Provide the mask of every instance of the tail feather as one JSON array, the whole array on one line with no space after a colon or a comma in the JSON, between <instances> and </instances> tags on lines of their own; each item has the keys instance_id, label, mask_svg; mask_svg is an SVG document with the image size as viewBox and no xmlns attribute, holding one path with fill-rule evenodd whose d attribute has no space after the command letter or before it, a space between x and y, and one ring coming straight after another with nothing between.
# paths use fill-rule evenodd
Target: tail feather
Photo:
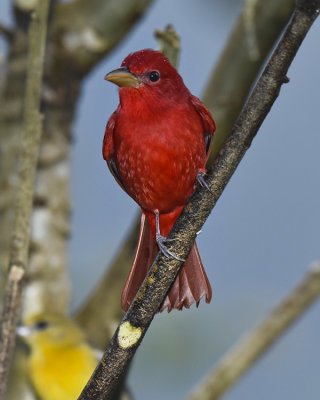
<instances>
[{"instance_id":1,"label":"tail feather","mask_svg":"<svg viewBox=\"0 0 320 400\"><path fill-rule=\"evenodd\" d=\"M153 238L151 228L144 214L142 214L139 238L134 260L128 277L122 293L121 302L122 309L125 311L128 309L140 287L143 281L159 250Z\"/></svg>"},{"instance_id":2,"label":"tail feather","mask_svg":"<svg viewBox=\"0 0 320 400\"><path fill-rule=\"evenodd\" d=\"M175 280L161 306L159 311L161 312L167 308L169 313L174 308L180 310L184 307L188 308L195 302L198 307L200 300L204 295L206 298L206 302L209 303L212 296L212 290L201 260L196 243L196 241L187 259L180 270ZM127 311L156 256L159 250L157 245L153 237L150 225L144 214L142 214L139 240L133 264L130 271L127 281L123 290L121 302L123 310Z\"/></svg>"},{"instance_id":3,"label":"tail feather","mask_svg":"<svg viewBox=\"0 0 320 400\"><path fill-rule=\"evenodd\" d=\"M160 311L161 313L167 307L169 312L173 309L181 310L183 307L188 308L195 302L198 307L200 300L204 295L207 303L211 302L212 294L212 289L201 261L196 242L195 243L187 259L179 272L177 277L169 291L167 296L161 306Z\"/></svg>"}]
</instances>

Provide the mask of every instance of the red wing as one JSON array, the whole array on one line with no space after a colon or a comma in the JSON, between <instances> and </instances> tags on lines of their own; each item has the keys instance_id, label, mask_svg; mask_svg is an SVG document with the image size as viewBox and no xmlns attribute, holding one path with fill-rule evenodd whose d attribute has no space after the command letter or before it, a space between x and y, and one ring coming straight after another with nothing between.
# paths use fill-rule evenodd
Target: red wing
<instances>
[{"instance_id":1,"label":"red wing","mask_svg":"<svg viewBox=\"0 0 320 400\"><path fill-rule=\"evenodd\" d=\"M106 161L110 171L118 183L125 192L126 190L122 180L117 168L115 160L115 156L114 137L113 138L116 121L116 117L120 106L118 108L111 116L108 122L106 127L105 134L103 142L103 157Z\"/></svg>"},{"instance_id":2,"label":"red wing","mask_svg":"<svg viewBox=\"0 0 320 400\"><path fill-rule=\"evenodd\" d=\"M191 97L191 101L193 105L199 114L202 120L204 128L205 141L206 145L206 150L207 156L209 156L211 148L213 135L216 128L214 121L210 113L206 107L204 105L197 97L192 95Z\"/></svg>"}]
</instances>

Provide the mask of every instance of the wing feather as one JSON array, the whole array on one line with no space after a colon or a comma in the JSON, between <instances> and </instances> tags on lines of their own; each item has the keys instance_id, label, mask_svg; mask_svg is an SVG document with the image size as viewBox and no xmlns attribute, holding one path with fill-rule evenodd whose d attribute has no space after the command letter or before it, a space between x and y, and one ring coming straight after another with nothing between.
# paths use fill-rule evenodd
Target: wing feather
<instances>
[{"instance_id":1,"label":"wing feather","mask_svg":"<svg viewBox=\"0 0 320 400\"><path fill-rule=\"evenodd\" d=\"M191 97L191 101L201 118L203 123L204 129L204 138L205 140L207 157L209 157L210 152L212 144L212 140L214 132L216 128L214 121L210 113L206 107L204 105L197 97L192 95Z\"/></svg>"},{"instance_id":2,"label":"wing feather","mask_svg":"<svg viewBox=\"0 0 320 400\"><path fill-rule=\"evenodd\" d=\"M115 154L114 133L116 125L117 114L120 106L118 106L117 110L112 114L107 124L104 137L103 144L103 157L106 161L110 171L118 183L125 192L126 190L124 184L118 170L116 163Z\"/></svg>"}]
</instances>

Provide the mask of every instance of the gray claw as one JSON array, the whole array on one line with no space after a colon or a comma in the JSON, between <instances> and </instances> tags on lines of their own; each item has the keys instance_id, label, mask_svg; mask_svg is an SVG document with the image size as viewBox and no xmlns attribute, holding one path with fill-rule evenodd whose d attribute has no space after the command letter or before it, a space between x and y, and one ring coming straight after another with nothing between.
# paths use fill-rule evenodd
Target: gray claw
<instances>
[{"instance_id":1,"label":"gray claw","mask_svg":"<svg viewBox=\"0 0 320 400\"><path fill-rule=\"evenodd\" d=\"M164 242L169 241L173 241L173 239L168 239L163 236L160 234L156 234L156 239L159 249L168 259L170 256L177 260L185 262L184 261L186 260L179 257L170 251L168 249L165 245Z\"/></svg>"},{"instance_id":2,"label":"gray claw","mask_svg":"<svg viewBox=\"0 0 320 400\"><path fill-rule=\"evenodd\" d=\"M199 171L197 175L197 180L200 185L200 186L205 187L206 187L207 190L212 193L211 189L210 188L205 181L203 176L206 174L204 173L200 171Z\"/></svg>"}]
</instances>

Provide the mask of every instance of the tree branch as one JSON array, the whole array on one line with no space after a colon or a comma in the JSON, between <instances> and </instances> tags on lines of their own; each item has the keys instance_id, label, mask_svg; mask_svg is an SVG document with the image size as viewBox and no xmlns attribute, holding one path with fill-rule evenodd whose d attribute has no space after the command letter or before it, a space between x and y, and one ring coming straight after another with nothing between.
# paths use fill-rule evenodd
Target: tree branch
<instances>
[{"instance_id":1,"label":"tree branch","mask_svg":"<svg viewBox=\"0 0 320 400\"><path fill-rule=\"evenodd\" d=\"M30 220L32 211L33 193L35 174L42 128L42 118L39 111L40 103L42 74L43 70L49 0L38 2L30 24L29 35L29 50L28 69L24 115L24 130L22 140L22 152L20 162L19 177L20 185L18 190L17 199L15 221L11 244L9 271L7 279L0 335L0 399L3 399L6 387L6 383L15 341L15 331L20 309L22 285L28 260L29 236Z\"/></svg>"},{"instance_id":2,"label":"tree branch","mask_svg":"<svg viewBox=\"0 0 320 400\"><path fill-rule=\"evenodd\" d=\"M67 60L71 63L74 73L81 76L87 73L96 63L116 46L130 30L135 23L140 20L146 10L153 0L75 0L68 3L62 2L57 5L53 28L53 33L57 39L57 44L56 61L53 67L61 62L63 63Z\"/></svg>"},{"instance_id":3,"label":"tree branch","mask_svg":"<svg viewBox=\"0 0 320 400\"><path fill-rule=\"evenodd\" d=\"M169 60L172 65L176 68L178 68L179 62L180 51L181 51L180 37L171 24L166 26L165 30L156 29L154 35L158 41L159 47L159 51L163 53Z\"/></svg>"},{"instance_id":4,"label":"tree branch","mask_svg":"<svg viewBox=\"0 0 320 400\"><path fill-rule=\"evenodd\" d=\"M296 53L309 29L319 13L320 0L299 0L293 18L258 82L243 111L234 125L231 134L208 176L207 183L210 188L210 192L203 188L195 192L190 199L169 235L169 239L175 239L176 247L168 246L178 256L185 259L191 248L197 233L201 228L249 146L279 93L281 86L286 80L286 73ZM178 272L182 263L174 259L169 260L159 253L131 306L123 318L92 377L81 394L78 400L91 399L109 399L141 342L153 318Z\"/></svg>"},{"instance_id":5,"label":"tree branch","mask_svg":"<svg viewBox=\"0 0 320 400\"><path fill-rule=\"evenodd\" d=\"M83 308L79 310L76 316L76 320L85 331L92 344L98 348L104 349L110 340L117 326L123 315L120 298L123 287L126 280L134 252L137 245L137 241L140 225L140 216L137 216L126 238L122 248L116 256L107 272L101 282Z\"/></svg>"},{"instance_id":6,"label":"tree branch","mask_svg":"<svg viewBox=\"0 0 320 400\"><path fill-rule=\"evenodd\" d=\"M12 30L8 28L8 27L1 23L0 24L0 35L1 35L8 41L10 41L12 38L12 34L13 36Z\"/></svg>"},{"instance_id":7,"label":"tree branch","mask_svg":"<svg viewBox=\"0 0 320 400\"><path fill-rule=\"evenodd\" d=\"M207 378L194 392L187 400L216 400L230 388L252 365L291 325L294 321L306 311L320 295L320 261L313 265L308 273L295 289L284 299L258 327L251 332L247 333L244 338L237 343L221 360L217 366Z\"/></svg>"}]
</instances>

